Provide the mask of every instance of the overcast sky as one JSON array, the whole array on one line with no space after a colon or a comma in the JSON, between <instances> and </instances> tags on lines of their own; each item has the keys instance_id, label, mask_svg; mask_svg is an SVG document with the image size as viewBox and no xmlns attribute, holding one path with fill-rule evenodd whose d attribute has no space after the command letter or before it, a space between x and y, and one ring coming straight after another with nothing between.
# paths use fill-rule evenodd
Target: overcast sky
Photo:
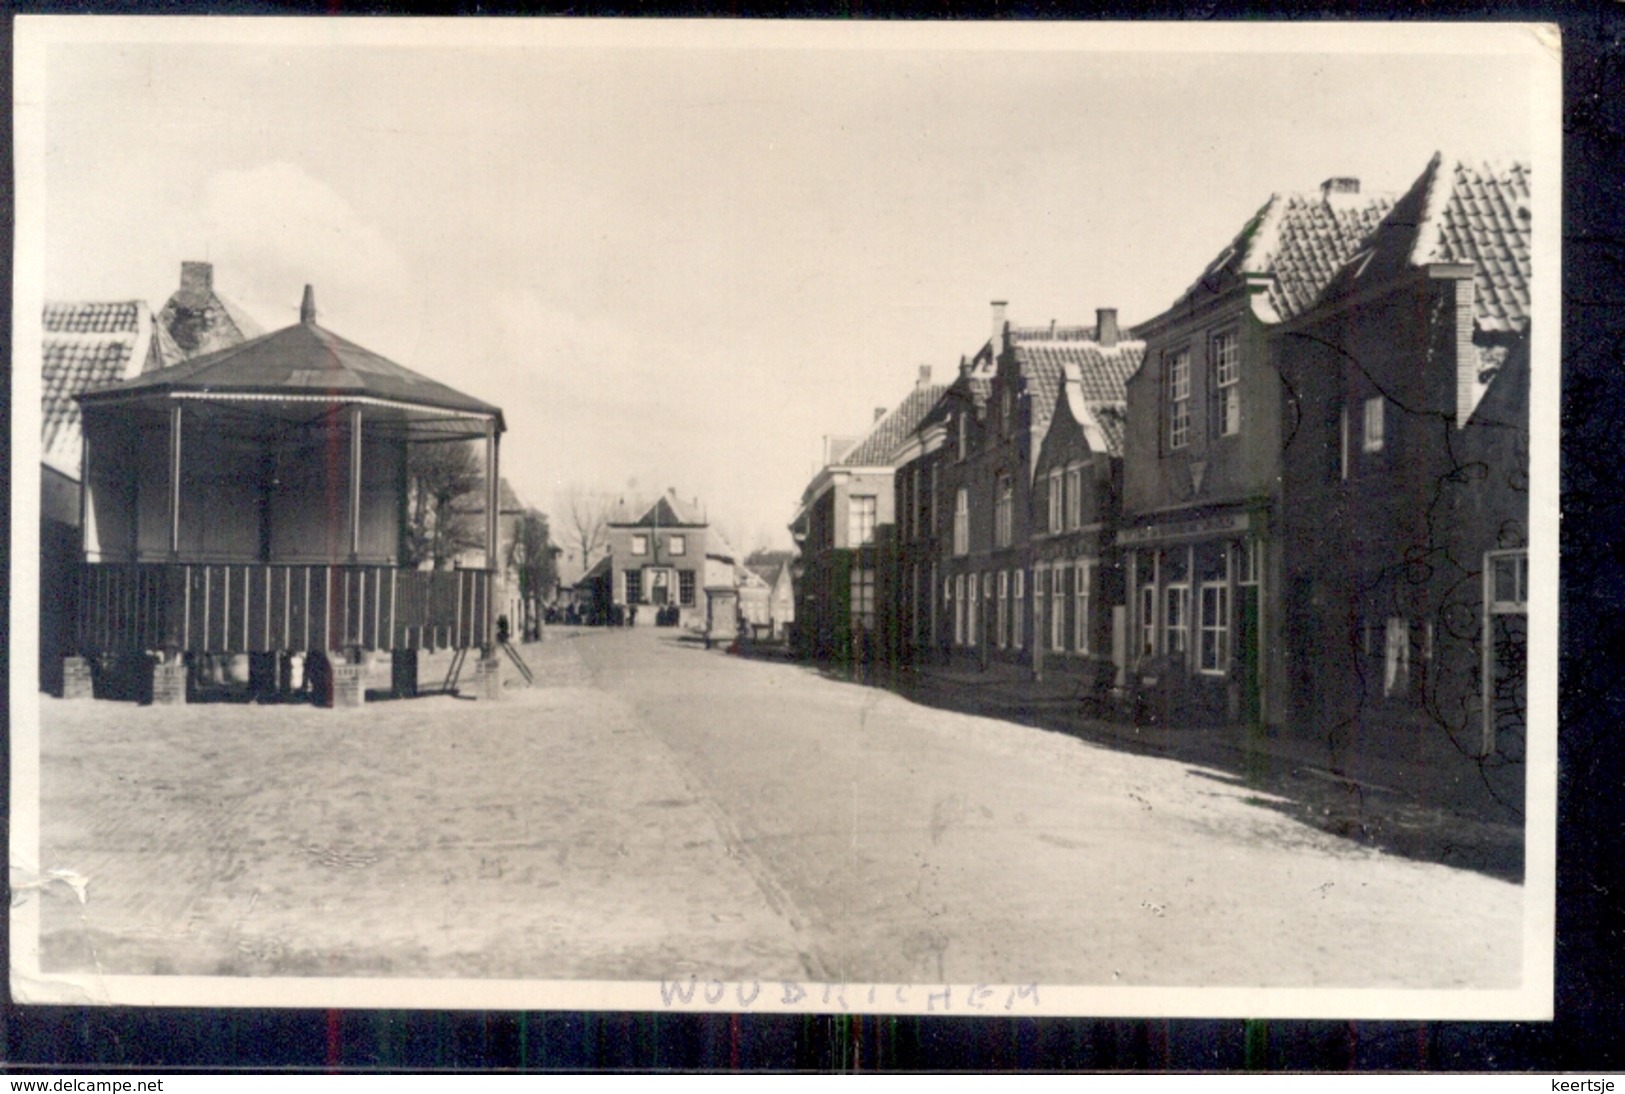
<instances>
[{"instance_id":1,"label":"overcast sky","mask_svg":"<svg viewBox=\"0 0 1625 1094\"><path fill-rule=\"evenodd\" d=\"M1328 175L1357 175L1366 189L1404 189L1437 149L1486 158L1530 157L1533 60L1528 31L1369 27L1353 41L1313 26L1284 41L1255 27L1189 28L1163 42L1144 26L1124 40L1100 29L820 26L816 49L795 26L641 28L619 47L615 28L503 22L436 30L361 20L210 22L195 41L172 19L161 32L136 24L41 49L41 66L19 65L19 113L42 105L43 198L18 212L42 220L46 299L168 299L183 260L212 260L216 287L271 330L296 322L302 285L312 282L324 327L505 409L504 472L526 500L550 511L563 488L698 495L743 547L789 544L786 529L826 433L852 433L908 392L922 363L944 380L990 333L988 301L1008 298L1016 322L1092 322L1095 307L1115 306L1129 325L1168 305L1272 192L1315 188ZM32 72L43 75L42 103L30 99Z\"/></svg>"}]
</instances>

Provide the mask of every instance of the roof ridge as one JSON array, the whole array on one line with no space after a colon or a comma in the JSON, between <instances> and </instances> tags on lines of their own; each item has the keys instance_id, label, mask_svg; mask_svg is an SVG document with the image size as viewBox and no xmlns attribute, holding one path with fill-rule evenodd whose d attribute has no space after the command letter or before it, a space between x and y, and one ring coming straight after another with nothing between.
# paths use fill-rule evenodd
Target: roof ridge
<instances>
[{"instance_id":1,"label":"roof ridge","mask_svg":"<svg viewBox=\"0 0 1625 1094\"><path fill-rule=\"evenodd\" d=\"M1441 230L1440 219L1454 186L1453 176L1448 185L1439 186L1444 160L1442 151L1435 151L1416 184L1423 187L1421 204L1416 233L1408 259L1412 266L1424 266L1437 255Z\"/></svg>"}]
</instances>

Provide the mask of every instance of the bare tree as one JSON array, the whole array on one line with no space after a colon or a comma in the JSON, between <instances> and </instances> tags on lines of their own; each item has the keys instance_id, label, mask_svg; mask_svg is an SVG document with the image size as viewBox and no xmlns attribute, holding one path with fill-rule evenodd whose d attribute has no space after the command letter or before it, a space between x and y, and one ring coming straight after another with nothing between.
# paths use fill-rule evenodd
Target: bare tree
<instances>
[{"instance_id":1,"label":"bare tree","mask_svg":"<svg viewBox=\"0 0 1625 1094\"><path fill-rule=\"evenodd\" d=\"M572 487L565 496L567 527L564 533L569 539L569 546L580 552L580 561L583 571L591 568L598 554L606 548L608 543L608 522L612 504L607 496Z\"/></svg>"},{"instance_id":2,"label":"bare tree","mask_svg":"<svg viewBox=\"0 0 1625 1094\"><path fill-rule=\"evenodd\" d=\"M414 567L431 561L435 569L448 569L458 553L484 545L485 530L479 517L483 512L484 469L472 443L441 443L412 445L409 450L407 464L408 486L408 515L403 554L406 565Z\"/></svg>"},{"instance_id":3,"label":"bare tree","mask_svg":"<svg viewBox=\"0 0 1625 1094\"><path fill-rule=\"evenodd\" d=\"M551 542L548 518L544 513L530 508L518 519L513 538L508 548L508 565L517 572L521 599L526 617L522 622L523 634L529 635L539 619L541 603L557 583L557 556L559 549Z\"/></svg>"}]
</instances>

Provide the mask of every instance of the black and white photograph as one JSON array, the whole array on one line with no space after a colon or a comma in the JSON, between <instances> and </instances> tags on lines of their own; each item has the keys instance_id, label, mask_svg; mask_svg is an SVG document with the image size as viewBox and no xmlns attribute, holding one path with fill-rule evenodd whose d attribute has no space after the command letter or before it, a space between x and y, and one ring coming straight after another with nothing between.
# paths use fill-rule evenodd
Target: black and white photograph
<instances>
[{"instance_id":1,"label":"black and white photograph","mask_svg":"<svg viewBox=\"0 0 1625 1094\"><path fill-rule=\"evenodd\" d=\"M1559 36L1539 24L1092 24L61 17L15 21L16 256L12 329L10 991L25 1003L1000 1015L1540 1019L1552 1016L1556 756Z\"/></svg>"}]
</instances>

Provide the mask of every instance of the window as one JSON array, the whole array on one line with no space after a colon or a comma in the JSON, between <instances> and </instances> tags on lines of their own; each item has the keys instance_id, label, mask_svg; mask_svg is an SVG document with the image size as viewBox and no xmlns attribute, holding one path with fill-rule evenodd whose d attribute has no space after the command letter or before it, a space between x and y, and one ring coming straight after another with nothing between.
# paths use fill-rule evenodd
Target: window
<instances>
[{"instance_id":1,"label":"window","mask_svg":"<svg viewBox=\"0 0 1625 1094\"><path fill-rule=\"evenodd\" d=\"M1376 452L1382 450L1384 443L1384 424L1383 399L1380 395L1364 400L1364 415L1363 452Z\"/></svg>"},{"instance_id":2,"label":"window","mask_svg":"<svg viewBox=\"0 0 1625 1094\"><path fill-rule=\"evenodd\" d=\"M1260 559L1260 545L1253 539L1244 539L1237 542L1237 583L1244 586L1257 585L1259 581Z\"/></svg>"},{"instance_id":3,"label":"window","mask_svg":"<svg viewBox=\"0 0 1625 1094\"><path fill-rule=\"evenodd\" d=\"M938 529L938 464L933 462L931 466L930 485L930 500L929 531L934 535Z\"/></svg>"},{"instance_id":4,"label":"window","mask_svg":"<svg viewBox=\"0 0 1625 1094\"><path fill-rule=\"evenodd\" d=\"M1073 646L1076 651L1086 654L1090 653L1090 603L1094 565L1093 561L1080 561L1075 564L1074 570L1073 601L1074 605L1073 620L1074 637Z\"/></svg>"},{"instance_id":5,"label":"window","mask_svg":"<svg viewBox=\"0 0 1625 1094\"><path fill-rule=\"evenodd\" d=\"M953 548L955 556L965 556L968 552L969 510L968 503L968 489L961 486L956 492L953 537Z\"/></svg>"},{"instance_id":6,"label":"window","mask_svg":"<svg viewBox=\"0 0 1625 1094\"><path fill-rule=\"evenodd\" d=\"M850 574L850 599L849 604L850 616L853 627L873 630L875 623L875 570L865 568L854 568Z\"/></svg>"},{"instance_id":7,"label":"window","mask_svg":"<svg viewBox=\"0 0 1625 1094\"><path fill-rule=\"evenodd\" d=\"M996 609L997 613L996 636L997 646L1002 649L1008 645L1009 616L1008 599L1009 584L1007 571L1000 571L997 576L997 590Z\"/></svg>"},{"instance_id":8,"label":"window","mask_svg":"<svg viewBox=\"0 0 1625 1094\"><path fill-rule=\"evenodd\" d=\"M1213 582L1201 585L1199 608L1200 643L1198 665L1199 671L1208 674L1222 674L1228 667L1229 591L1227 583Z\"/></svg>"},{"instance_id":9,"label":"window","mask_svg":"<svg viewBox=\"0 0 1625 1094\"><path fill-rule=\"evenodd\" d=\"M874 543L877 508L877 498L873 496L855 496L848 499L848 547L856 547Z\"/></svg>"},{"instance_id":10,"label":"window","mask_svg":"<svg viewBox=\"0 0 1625 1094\"><path fill-rule=\"evenodd\" d=\"M1236 332L1224 332L1214 337L1211 347L1211 356L1214 394L1215 431L1220 437L1238 434L1241 428L1241 414L1239 376L1239 347Z\"/></svg>"},{"instance_id":11,"label":"window","mask_svg":"<svg viewBox=\"0 0 1625 1094\"><path fill-rule=\"evenodd\" d=\"M1047 516L1047 529L1053 534L1062 530L1063 508L1062 470L1053 468L1047 475L1047 499L1048 503Z\"/></svg>"},{"instance_id":12,"label":"window","mask_svg":"<svg viewBox=\"0 0 1625 1094\"><path fill-rule=\"evenodd\" d=\"M631 537L631 554L634 556L647 556L649 548L649 541L647 535L636 534Z\"/></svg>"},{"instance_id":13,"label":"window","mask_svg":"<svg viewBox=\"0 0 1625 1094\"><path fill-rule=\"evenodd\" d=\"M1050 621L1049 648L1054 651L1064 650L1065 620L1065 576L1068 571L1062 567L1058 567L1052 571L1050 591Z\"/></svg>"},{"instance_id":14,"label":"window","mask_svg":"<svg viewBox=\"0 0 1625 1094\"><path fill-rule=\"evenodd\" d=\"M1013 581L1012 608L1012 627L1013 631L1012 644L1017 649L1024 649L1024 611L1025 605L1024 570L1014 570Z\"/></svg>"},{"instance_id":15,"label":"window","mask_svg":"<svg viewBox=\"0 0 1625 1094\"><path fill-rule=\"evenodd\" d=\"M973 648L977 643L977 623L979 595L977 574L968 574L967 580L965 604L966 618L965 645Z\"/></svg>"},{"instance_id":16,"label":"window","mask_svg":"<svg viewBox=\"0 0 1625 1094\"><path fill-rule=\"evenodd\" d=\"M1001 548L1010 546L1013 538L1013 480L1008 474L999 478L997 482L995 537L995 546Z\"/></svg>"},{"instance_id":17,"label":"window","mask_svg":"<svg viewBox=\"0 0 1625 1094\"><path fill-rule=\"evenodd\" d=\"M919 538L921 531L921 481L922 469L917 467L908 472L908 480L909 496L907 500L906 516L909 524L908 534L910 538Z\"/></svg>"},{"instance_id":18,"label":"window","mask_svg":"<svg viewBox=\"0 0 1625 1094\"><path fill-rule=\"evenodd\" d=\"M1001 406L1001 432L1005 435L1009 435L1011 428L1012 406L1012 397L1009 388L1005 387L1002 391Z\"/></svg>"},{"instance_id":19,"label":"window","mask_svg":"<svg viewBox=\"0 0 1625 1094\"><path fill-rule=\"evenodd\" d=\"M1067 469L1065 483L1065 526L1073 530L1081 527L1082 467L1074 466Z\"/></svg>"},{"instance_id":20,"label":"window","mask_svg":"<svg viewBox=\"0 0 1625 1094\"><path fill-rule=\"evenodd\" d=\"M1181 350L1166 357L1168 445L1170 449L1185 448L1189 442L1190 404L1190 387L1189 350Z\"/></svg>"},{"instance_id":21,"label":"window","mask_svg":"<svg viewBox=\"0 0 1625 1094\"><path fill-rule=\"evenodd\" d=\"M1346 405L1341 408L1340 417L1339 462L1340 480L1347 481L1349 472L1349 453L1350 437L1348 409Z\"/></svg>"},{"instance_id":22,"label":"window","mask_svg":"<svg viewBox=\"0 0 1625 1094\"><path fill-rule=\"evenodd\" d=\"M1493 614L1526 613L1528 571L1526 551L1505 553L1497 553L1487 556L1487 568L1489 576L1489 607Z\"/></svg>"},{"instance_id":23,"label":"window","mask_svg":"<svg viewBox=\"0 0 1625 1094\"><path fill-rule=\"evenodd\" d=\"M1166 604L1165 649L1170 654L1183 653L1188 649L1189 613L1189 585L1181 584L1167 586L1165 597Z\"/></svg>"},{"instance_id":24,"label":"window","mask_svg":"<svg viewBox=\"0 0 1625 1094\"><path fill-rule=\"evenodd\" d=\"M1141 588L1140 621L1142 632L1142 654L1148 656L1155 652L1156 617L1156 590L1154 585L1148 584Z\"/></svg>"},{"instance_id":25,"label":"window","mask_svg":"<svg viewBox=\"0 0 1625 1094\"><path fill-rule=\"evenodd\" d=\"M695 571L683 570L678 572L679 594L679 601L682 606L691 607L695 605L696 580Z\"/></svg>"},{"instance_id":26,"label":"window","mask_svg":"<svg viewBox=\"0 0 1625 1094\"><path fill-rule=\"evenodd\" d=\"M625 591L627 604L637 604L642 602L642 575L640 570L626 570L625 575Z\"/></svg>"},{"instance_id":27,"label":"window","mask_svg":"<svg viewBox=\"0 0 1625 1094\"><path fill-rule=\"evenodd\" d=\"M1402 695L1409 689L1410 645L1410 628L1408 620L1397 617L1388 617L1385 626L1384 664L1384 696Z\"/></svg>"},{"instance_id":28,"label":"window","mask_svg":"<svg viewBox=\"0 0 1625 1094\"><path fill-rule=\"evenodd\" d=\"M964 645L965 623L965 612L964 579L963 575L958 575L952 580L955 592L949 594L949 599L954 603L954 644L959 645Z\"/></svg>"},{"instance_id":29,"label":"window","mask_svg":"<svg viewBox=\"0 0 1625 1094\"><path fill-rule=\"evenodd\" d=\"M681 534L673 534L668 539L668 551L671 556L684 556L686 553L686 536Z\"/></svg>"},{"instance_id":30,"label":"window","mask_svg":"<svg viewBox=\"0 0 1625 1094\"><path fill-rule=\"evenodd\" d=\"M968 423L966 415L962 413L957 416L957 457L961 462L966 458L968 449Z\"/></svg>"}]
</instances>

